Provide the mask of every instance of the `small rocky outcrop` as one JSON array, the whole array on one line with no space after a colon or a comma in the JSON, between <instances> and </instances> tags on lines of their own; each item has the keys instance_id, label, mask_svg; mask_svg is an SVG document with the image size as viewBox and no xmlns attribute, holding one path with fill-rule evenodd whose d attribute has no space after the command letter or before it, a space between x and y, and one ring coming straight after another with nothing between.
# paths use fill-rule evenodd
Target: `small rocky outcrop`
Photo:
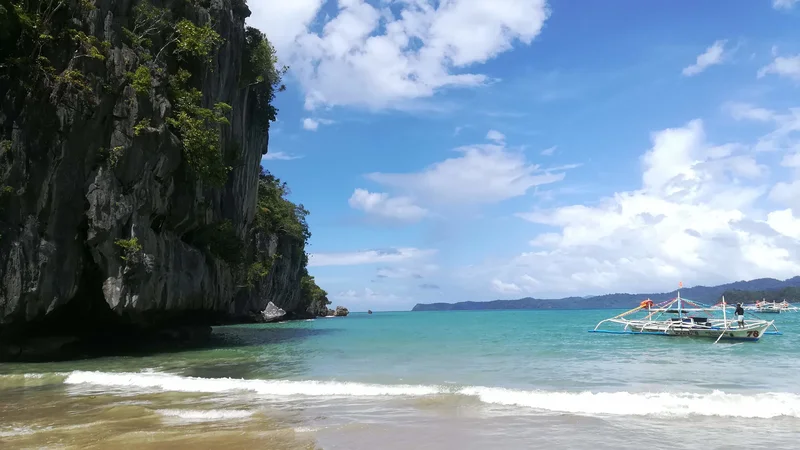
<instances>
[{"instance_id":1,"label":"small rocky outcrop","mask_svg":"<svg viewBox=\"0 0 800 450\"><path fill-rule=\"evenodd\" d=\"M333 314L334 315L338 317L343 317L348 315L350 311L346 308L342 306L337 306Z\"/></svg>"},{"instance_id":2,"label":"small rocky outcrop","mask_svg":"<svg viewBox=\"0 0 800 450\"><path fill-rule=\"evenodd\" d=\"M269 302L266 308L261 314L265 322L273 322L282 319L286 315L286 311L276 306L273 302Z\"/></svg>"}]
</instances>

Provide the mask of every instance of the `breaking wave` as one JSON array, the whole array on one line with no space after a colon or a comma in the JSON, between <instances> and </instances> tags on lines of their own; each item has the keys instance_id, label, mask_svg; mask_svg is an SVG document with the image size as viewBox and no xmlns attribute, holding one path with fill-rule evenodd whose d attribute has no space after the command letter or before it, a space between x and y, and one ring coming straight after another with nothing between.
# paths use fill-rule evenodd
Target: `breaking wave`
<instances>
[{"instance_id":1,"label":"breaking wave","mask_svg":"<svg viewBox=\"0 0 800 450\"><path fill-rule=\"evenodd\" d=\"M187 377L163 373L117 373L74 371L63 382L72 385L90 385L120 388L158 389L167 391L209 393L244 391L267 396L290 397L386 397L469 396L487 404L522 407L540 411L587 415L687 416L691 415L753 418L771 418L781 416L800 418L800 395L789 393L758 393L750 394L728 393L717 390L705 393L583 392L572 392L537 390L522 390L475 386L380 385L349 382L273 380Z\"/></svg>"}]
</instances>

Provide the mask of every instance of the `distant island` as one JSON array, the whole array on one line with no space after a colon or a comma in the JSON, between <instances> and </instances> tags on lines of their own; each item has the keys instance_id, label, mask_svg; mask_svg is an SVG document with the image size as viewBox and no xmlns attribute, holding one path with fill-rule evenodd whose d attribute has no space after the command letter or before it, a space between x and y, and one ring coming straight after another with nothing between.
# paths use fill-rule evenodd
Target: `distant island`
<instances>
[{"instance_id":1,"label":"distant island","mask_svg":"<svg viewBox=\"0 0 800 450\"><path fill-rule=\"evenodd\" d=\"M470 301L466 302L446 303L416 304L411 311L497 310L550 309L566 310L585 309L616 309L636 306L645 297L657 302L664 301L676 296L677 290L666 293L651 293L639 294L619 293L585 297L570 297L558 299L539 299L528 297L515 300L497 300L481 302ZM763 298L769 301L786 299L791 302L800 297L800 275L783 281L770 278L764 278L747 281L742 281L710 287L702 286L681 289L681 296L703 303L713 304L718 302L724 294L727 303L738 302L750 303Z\"/></svg>"}]
</instances>

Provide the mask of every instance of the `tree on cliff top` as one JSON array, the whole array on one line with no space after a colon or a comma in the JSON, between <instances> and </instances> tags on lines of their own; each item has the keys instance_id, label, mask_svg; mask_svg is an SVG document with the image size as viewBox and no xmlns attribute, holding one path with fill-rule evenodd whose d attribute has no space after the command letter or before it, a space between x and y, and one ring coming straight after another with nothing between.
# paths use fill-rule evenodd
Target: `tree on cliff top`
<instances>
[{"instance_id":1,"label":"tree on cliff top","mask_svg":"<svg viewBox=\"0 0 800 450\"><path fill-rule=\"evenodd\" d=\"M327 292L318 286L313 276L306 274L301 280L301 295L308 303L308 312L316 316L322 316L327 315L328 308L326 307L331 303L327 296Z\"/></svg>"},{"instance_id":2,"label":"tree on cliff top","mask_svg":"<svg viewBox=\"0 0 800 450\"><path fill-rule=\"evenodd\" d=\"M305 244L311 236L306 219L309 213L302 204L297 205L286 198L290 193L288 186L262 167L259 179L257 212L255 218L256 226L268 234L275 233L287 235Z\"/></svg>"},{"instance_id":3,"label":"tree on cliff top","mask_svg":"<svg viewBox=\"0 0 800 450\"><path fill-rule=\"evenodd\" d=\"M269 123L276 120L278 110L273 105L276 92L285 91L285 86L282 82L282 78L288 69L287 65L278 70L278 62L275 49L264 34L258 29L247 26L245 34L245 46L241 80L243 85L250 87L250 91L254 96L256 104L256 113L255 118L260 127L269 128Z\"/></svg>"}]
</instances>

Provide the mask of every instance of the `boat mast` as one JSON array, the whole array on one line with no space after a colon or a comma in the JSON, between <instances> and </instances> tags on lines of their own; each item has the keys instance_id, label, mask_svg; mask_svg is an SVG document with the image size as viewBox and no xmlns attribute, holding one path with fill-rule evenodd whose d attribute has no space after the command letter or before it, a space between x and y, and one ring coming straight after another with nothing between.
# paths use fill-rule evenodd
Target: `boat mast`
<instances>
[{"instance_id":1,"label":"boat mast","mask_svg":"<svg viewBox=\"0 0 800 450\"><path fill-rule=\"evenodd\" d=\"M679 318L682 322L683 317L682 304L680 294L680 288L682 288L682 282L679 283L679 288L677 292L677 298L678 310Z\"/></svg>"},{"instance_id":2,"label":"boat mast","mask_svg":"<svg viewBox=\"0 0 800 450\"><path fill-rule=\"evenodd\" d=\"M726 324L727 324L726 313L726 303L723 294L722 298L722 302L723 318L723 323Z\"/></svg>"}]
</instances>

